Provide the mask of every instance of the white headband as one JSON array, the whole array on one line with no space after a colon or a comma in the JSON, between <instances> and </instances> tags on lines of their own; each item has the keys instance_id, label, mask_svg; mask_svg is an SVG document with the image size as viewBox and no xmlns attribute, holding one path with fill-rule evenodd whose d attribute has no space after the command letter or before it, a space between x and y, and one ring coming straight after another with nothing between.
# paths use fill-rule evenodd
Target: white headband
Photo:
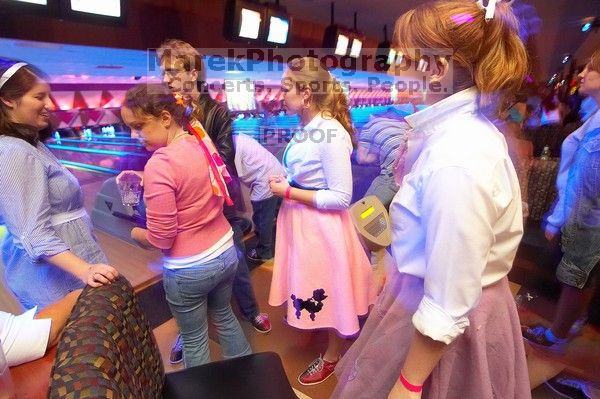
<instances>
[{"instance_id":1,"label":"white headband","mask_svg":"<svg viewBox=\"0 0 600 399\"><path fill-rule=\"evenodd\" d=\"M13 65L4 72L0 78L0 90L6 82L21 68L29 64L22 62L20 62Z\"/></svg>"}]
</instances>

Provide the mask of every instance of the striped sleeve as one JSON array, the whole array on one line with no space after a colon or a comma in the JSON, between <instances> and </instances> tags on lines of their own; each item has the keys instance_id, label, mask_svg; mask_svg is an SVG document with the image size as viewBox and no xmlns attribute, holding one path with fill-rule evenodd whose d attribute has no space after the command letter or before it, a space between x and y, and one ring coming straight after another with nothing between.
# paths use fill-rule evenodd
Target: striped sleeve
<instances>
[{"instance_id":1,"label":"striped sleeve","mask_svg":"<svg viewBox=\"0 0 600 399\"><path fill-rule=\"evenodd\" d=\"M0 212L8 229L15 239L19 241L27 253L34 261L40 258L55 255L70 249L60 238L51 224L50 219L51 214L48 190L48 180L45 167L34 155L19 148L10 149L6 148L0 152L0 163L2 167L2 173L0 173Z\"/></svg>"},{"instance_id":2,"label":"striped sleeve","mask_svg":"<svg viewBox=\"0 0 600 399\"><path fill-rule=\"evenodd\" d=\"M370 123L364 127L360 132L358 136L358 144L370 152L374 143L374 138L377 129L374 123Z\"/></svg>"}]
</instances>

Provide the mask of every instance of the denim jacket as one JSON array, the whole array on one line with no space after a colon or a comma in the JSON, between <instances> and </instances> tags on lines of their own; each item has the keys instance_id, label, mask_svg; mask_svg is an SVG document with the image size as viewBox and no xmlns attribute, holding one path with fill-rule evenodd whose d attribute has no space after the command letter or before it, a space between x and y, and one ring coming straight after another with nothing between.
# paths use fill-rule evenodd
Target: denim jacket
<instances>
[{"instance_id":1,"label":"denim jacket","mask_svg":"<svg viewBox=\"0 0 600 399\"><path fill-rule=\"evenodd\" d=\"M586 134L580 143L573 166L570 170L567 185L565 203L572 204L569 215L567 213L566 225L574 224L581 228L588 229L592 229L600 231L600 125L595 125L593 129Z\"/></svg>"},{"instance_id":2,"label":"denim jacket","mask_svg":"<svg viewBox=\"0 0 600 399\"><path fill-rule=\"evenodd\" d=\"M600 112L596 112L583 126L569 136L563 144L562 148L560 169L557 179L558 200L552 212L547 219L550 229L557 231L565 225L575 225L581 228L594 229L600 230Z\"/></svg>"},{"instance_id":3,"label":"denim jacket","mask_svg":"<svg viewBox=\"0 0 600 399\"><path fill-rule=\"evenodd\" d=\"M569 171L565 195L566 213L566 221L562 228L562 247L564 255L557 270L557 278L564 283L582 289L588 284L589 277L600 260L600 124L596 123L585 135L579 144L572 166Z\"/></svg>"}]
</instances>

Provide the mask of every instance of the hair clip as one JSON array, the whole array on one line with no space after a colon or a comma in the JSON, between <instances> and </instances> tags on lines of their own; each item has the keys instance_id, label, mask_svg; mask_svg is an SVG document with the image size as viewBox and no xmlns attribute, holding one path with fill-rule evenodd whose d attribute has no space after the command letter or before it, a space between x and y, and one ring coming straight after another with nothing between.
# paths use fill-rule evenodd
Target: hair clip
<instances>
[{"instance_id":1,"label":"hair clip","mask_svg":"<svg viewBox=\"0 0 600 399\"><path fill-rule=\"evenodd\" d=\"M187 106L185 110L184 116L187 118L190 118L193 112L193 107L191 106Z\"/></svg>"},{"instance_id":2,"label":"hair clip","mask_svg":"<svg viewBox=\"0 0 600 399\"><path fill-rule=\"evenodd\" d=\"M178 105L185 106L185 101L182 95L178 93L173 95L175 99L176 104Z\"/></svg>"},{"instance_id":3,"label":"hair clip","mask_svg":"<svg viewBox=\"0 0 600 399\"><path fill-rule=\"evenodd\" d=\"M477 0L476 4L483 10L485 11L485 20L488 21L493 19L494 17L497 3L503 2L503 0L488 0L488 5L484 7L483 0ZM513 0L508 0L504 1L506 4L511 5L515 1Z\"/></svg>"}]
</instances>

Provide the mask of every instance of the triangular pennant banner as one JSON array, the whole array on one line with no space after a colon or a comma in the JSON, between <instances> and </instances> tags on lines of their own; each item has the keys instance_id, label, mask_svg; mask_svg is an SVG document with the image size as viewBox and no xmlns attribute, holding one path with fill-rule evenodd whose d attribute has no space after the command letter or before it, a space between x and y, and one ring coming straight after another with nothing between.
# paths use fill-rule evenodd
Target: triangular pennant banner
<instances>
[{"instance_id":1,"label":"triangular pennant banner","mask_svg":"<svg viewBox=\"0 0 600 399\"><path fill-rule=\"evenodd\" d=\"M106 90L102 91L99 107L104 107L112 101L114 97L113 96L109 91Z\"/></svg>"},{"instance_id":2,"label":"triangular pennant banner","mask_svg":"<svg viewBox=\"0 0 600 399\"><path fill-rule=\"evenodd\" d=\"M76 109L89 108L89 107L83 95L80 91L76 91L74 95L73 104L72 108Z\"/></svg>"}]
</instances>

